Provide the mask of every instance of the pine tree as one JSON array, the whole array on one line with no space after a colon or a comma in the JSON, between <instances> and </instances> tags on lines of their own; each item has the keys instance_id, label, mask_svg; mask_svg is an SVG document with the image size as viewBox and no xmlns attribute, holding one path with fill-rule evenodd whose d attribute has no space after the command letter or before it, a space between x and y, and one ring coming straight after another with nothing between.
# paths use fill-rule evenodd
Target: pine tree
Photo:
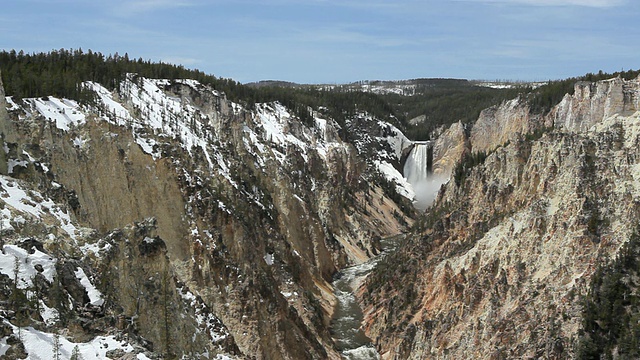
<instances>
[{"instance_id":1,"label":"pine tree","mask_svg":"<svg viewBox=\"0 0 640 360\"><path fill-rule=\"evenodd\" d=\"M53 338L53 360L61 360L61 352L60 335L56 333Z\"/></svg>"},{"instance_id":2,"label":"pine tree","mask_svg":"<svg viewBox=\"0 0 640 360\"><path fill-rule=\"evenodd\" d=\"M82 360L82 356L79 350L79 349L78 345L75 345L73 349L72 354L70 360Z\"/></svg>"},{"instance_id":3,"label":"pine tree","mask_svg":"<svg viewBox=\"0 0 640 360\"><path fill-rule=\"evenodd\" d=\"M16 256L14 256L13 281L12 302L14 307L14 311L18 312L19 298L18 290L18 286L20 267L19 258Z\"/></svg>"},{"instance_id":4,"label":"pine tree","mask_svg":"<svg viewBox=\"0 0 640 360\"><path fill-rule=\"evenodd\" d=\"M3 255L5 254L5 250L4 247L5 243L4 236L4 219L2 218L0 218L0 249Z\"/></svg>"},{"instance_id":5,"label":"pine tree","mask_svg":"<svg viewBox=\"0 0 640 360\"><path fill-rule=\"evenodd\" d=\"M30 300L31 305L35 307L35 309L39 314L41 310L40 306L40 302L42 295L42 294L41 290L38 284L37 277L35 274L31 279L33 284L32 289L32 295L29 300Z\"/></svg>"},{"instance_id":6,"label":"pine tree","mask_svg":"<svg viewBox=\"0 0 640 360\"><path fill-rule=\"evenodd\" d=\"M169 291L170 279L169 275L168 270L165 270L162 275L162 282L163 314L163 324L165 348L165 352L166 358L173 358L172 350L170 324L170 318L171 314L170 303L171 300Z\"/></svg>"}]
</instances>

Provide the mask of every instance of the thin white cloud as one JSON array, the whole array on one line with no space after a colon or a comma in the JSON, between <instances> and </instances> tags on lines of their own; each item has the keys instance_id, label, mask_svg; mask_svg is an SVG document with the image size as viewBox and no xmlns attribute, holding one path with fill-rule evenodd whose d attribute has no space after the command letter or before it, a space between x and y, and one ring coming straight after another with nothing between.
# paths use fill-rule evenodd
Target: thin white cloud
<instances>
[{"instance_id":1,"label":"thin white cloud","mask_svg":"<svg viewBox=\"0 0 640 360\"><path fill-rule=\"evenodd\" d=\"M168 9L188 7L196 5L194 1L190 0L136 0L134 1L113 2L115 13L121 16L131 16L142 13L147 13L155 11Z\"/></svg>"},{"instance_id":2,"label":"thin white cloud","mask_svg":"<svg viewBox=\"0 0 640 360\"><path fill-rule=\"evenodd\" d=\"M162 56L161 55L160 60L166 63L179 65L188 66L197 64L201 62L201 60L194 58L185 57L177 56Z\"/></svg>"},{"instance_id":3,"label":"thin white cloud","mask_svg":"<svg viewBox=\"0 0 640 360\"><path fill-rule=\"evenodd\" d=\"M395 37L387 35L374 35L355 30L347 26L336 26L334 27L316 28L298 34L297 39L302 42L338 44L356 44L368 46L385 47L394 47L412 45L417 45L418 41L413 39L409 39L404 37Z\"/></svg>"},{"instance_id":4,"label":"thin white cloud","mask_svg":"<svg viewBox=\"0 0 640 360\"><path fill-rule=\"evenodd\" d=\"M292 44L314 44L313 46L320 44L345 45L357 45L383 47L392 47L418 45L423 41L403 36L393 36L380 24L364 22L338 23L333 23L328 26L324 23L301 23L295 20L277 20L247 16L237 18L233 20L234 27L243 31L238 31L238 35L243 36L254 31L260 34L258 41L267 41L271 43ZM235 38L234 34L228 37Z\"/></svg>"},{"instance_id":5,"label":"thin white cloud","mask_svg":"<svg viewBox=\"0 0 640 360\"><path fill-rule=\"evenodd\" d=\"M455 0L457 1L478 2L489 3L512 4L538 6L578 6L585 7L604 8L620 6L625 4L628 0Z\"/></svg>"}]
</instances>

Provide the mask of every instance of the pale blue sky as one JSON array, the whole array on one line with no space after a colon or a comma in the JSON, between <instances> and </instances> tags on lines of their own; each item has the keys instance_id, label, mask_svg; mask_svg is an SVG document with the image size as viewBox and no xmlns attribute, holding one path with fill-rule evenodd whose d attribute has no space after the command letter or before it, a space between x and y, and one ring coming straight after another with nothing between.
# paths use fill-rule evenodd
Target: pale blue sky
<instances>
[{"instance_id":1,"label":"pale blue sky","mask_svg":"<svg viewBox=\"0 0 640 360\"><path fill-rule=\"evenodd\" d=\"M640 1L636 0L268 0L242 0L230 1L206 0L3 0L0 9L0 48L36 52L64 48L90 49L104 53L127 53L132 57L177 63L215 75L246 82L267 79L287 80L302 83L343 83L368 79L405 79L423 77L450 77L476 79L542 80L563 78L603 70L608 72L640 68Z\"/></svg>"}]
</instances>

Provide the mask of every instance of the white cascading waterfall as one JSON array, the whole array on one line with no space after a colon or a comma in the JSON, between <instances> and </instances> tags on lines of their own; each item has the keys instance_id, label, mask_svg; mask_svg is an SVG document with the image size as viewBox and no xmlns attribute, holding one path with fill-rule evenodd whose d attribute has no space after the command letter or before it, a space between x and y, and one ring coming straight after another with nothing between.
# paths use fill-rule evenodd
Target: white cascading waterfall
<instances>
[{"instance_id":1,"label":"white cascading waterfall","mask_svg":"<svg viewBox=\"0 0 640 360\"><path fill-rule=\"evenodd\" d=\"M415 184L419 184L428 180L428 156L429 144L416 144L406 160L403 171L404 172L404 176L411 185L416 189Z\"/></svg>"},{"instance_id":2,"label":"white cascading waterfall","mask_svg":"<svg viewBox=\"0 0 640 360\"><path fill-rule=\"evenodd\" d=\"M441 186L445 182L439 177L432 176L429 167L429 151L431 144L427 142L425 143L416 143L407 158L403 169L403 175L411 185L415 193L415 200L414 205L419 209L423 210L432 204Z\"/></svg>"}]
</instances>

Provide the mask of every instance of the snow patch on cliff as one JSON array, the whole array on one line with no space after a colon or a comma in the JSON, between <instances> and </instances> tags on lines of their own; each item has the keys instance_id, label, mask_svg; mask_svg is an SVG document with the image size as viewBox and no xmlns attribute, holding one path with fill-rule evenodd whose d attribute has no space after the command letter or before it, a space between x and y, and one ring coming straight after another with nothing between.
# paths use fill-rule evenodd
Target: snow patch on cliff
<instances>
[{"instance_id":1,"label":"snow patch on cliff","mask_svg":"<svg viewBox=\"0 0 640 360\"><path fill-rule=\"evenodd\" d=\"M2 224L8 228L12 227L11 223L13 219L20 217L27 217L42 221L47 218L52 218L72 239L76 239L77 228L73 224L71 220L70 215L65 212L55 203L38 192L21 187L20 181L9 177L0 175L0 201L2 201L14 211L2 211Z\"/></svg>"},{"instance_id":2,"label":"snow patch on cliff","mask_svg":"<svg viewBox=\"0 0 640 360\"><path fill-rule=\"evenodd\" d=\"M76 268L75 275L87 292L90 300L91 305L100 306L104 304L103 294L99 291L98 291L88 278L82 268Z\"/></svg>"},{"instance_id":3,"label":"snow patch on cliff","mask_svg":"<svg viewBox=\"0 0 640 360\"><path fill-rule=\"evenodd\" d=\"M49 282L53 281L55 273L55 259L48 255L36 249L32 249L33 254L29 254L27 250L15 245L4 245L2 254L0 252L0 273L7 275L13 282L14 276L17 276L17 287L21 289L31 288L33 285L33 279L38 272L35 267L39 265L43 268L42 274Z\"/></svg>"},{"instance_id":4,"label":"snow patch on cliff","mask_svg":"<svg viewBox=\"0 0 640 360\"><path fill-rule=\"evenodd\" d=\"M82 343L73 342L67 339L63 336L58 336L56 341L56 335L51 333L40 331L30 327L18 329L18 327L12 326L14 335L20 334L30 359L50 359L54 357L54 344L58 343L59 351L59 355L61 359L70 359L76 348L80 357L85 360L92 360L107 359L107 353L113 350L120 350L126 353L131 353L135 350L133 346L124 341L116 340L115 336L99 336L88 342ZM4 346L0 345L0 353L3 347Z\"/></svg>"},{"instance_id":5,"label":"snow patch on cliff","mask_svg":"<svg viewBox=\"0 0 640 360\"><path fill-rule=\"evenodd\" d=\"M85 115L80 109L78 103L72 100L64 99L59 99L50 95L49 97L35 98L25 99L31 105L33 109L43 116L46 119L54 122L57 128L67 131L72 127L78 126L84 124L85 120Z\"/></svg>"},{"instance_id":6,"label":"snow patch on cliff","mask_svg":"<svg viewBox=\"0 0 640 360\"><path fill-rule=\"evenodd\" d=\"M389 163L385 161L374 160L374 163L379 171L383 174L386 179L392 182L396 185L396 191L401 195L411 200L415 199L415 191L410 183L404 178L402 174Z\"/></svg>"}]
</instances>

